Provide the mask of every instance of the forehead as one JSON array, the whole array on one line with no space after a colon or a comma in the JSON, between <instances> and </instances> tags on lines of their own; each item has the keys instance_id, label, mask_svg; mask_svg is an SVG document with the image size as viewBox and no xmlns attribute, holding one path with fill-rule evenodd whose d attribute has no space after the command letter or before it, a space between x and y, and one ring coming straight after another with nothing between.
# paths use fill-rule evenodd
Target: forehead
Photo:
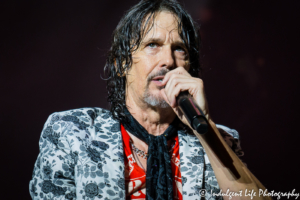
<instances>
[{"instance_id":1,"label":"forehead","mask_svg":"<svg viewBox=\"0 0 300 200\"><path fill-rule=\"evenodd\" d=\"M145 34L143 38L144 40L150 38L154 37L158 37L166 34L171 35L174 37L176 35L180 40L179 34L178 23L178 19L173 13L166 11L163 11L159 12L154 16L151 17L146 25L145 32Z\"/></svg>"}]
</instances>

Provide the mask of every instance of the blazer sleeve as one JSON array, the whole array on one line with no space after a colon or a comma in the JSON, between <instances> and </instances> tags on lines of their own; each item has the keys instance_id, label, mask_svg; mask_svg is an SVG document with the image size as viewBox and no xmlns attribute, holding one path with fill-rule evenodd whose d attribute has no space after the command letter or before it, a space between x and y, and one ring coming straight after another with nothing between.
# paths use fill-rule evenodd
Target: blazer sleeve
<instances>
[{"instance_id":1,"label":"blazer sleeve","mask_svg":"<svg viewBox=\"0 0 300 200\"><path fill-rule=\"evenodd\" d=\"M66 126L64 122L59 120L59 114L55 113L50 115L45 124L42 131L40 139L39 144L40 151L37 159L35 163L32 178L29 185L29 189L32 199L61 199L76 199L76 194L74 174L74 167L76 163L77 154L71 151L70 146L67 140L64 136L68 129L67 130Z\"/></svg>"},{"instance_id":2,"label":"blazer sleeve","mask_svg":"<svg viewBox=\"0 0 300 200\"><path fill-rule=\"evenodd\" d=\"M244 152L241 147L240 136L238 132L234 129L231 129L223 125L216 124L218 125L216 125L220 133L227 144L235 153L240 159L244 154Z\"/></svg>"}]
</instances>

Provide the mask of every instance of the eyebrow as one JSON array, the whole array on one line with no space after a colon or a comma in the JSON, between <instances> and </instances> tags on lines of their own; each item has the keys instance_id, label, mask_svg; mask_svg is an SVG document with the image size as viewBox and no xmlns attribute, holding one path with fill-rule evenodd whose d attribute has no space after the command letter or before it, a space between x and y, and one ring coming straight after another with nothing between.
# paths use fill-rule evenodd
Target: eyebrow
<instances>
[{"instance_id":1,"label":"eyebrow","mask_svg":"<svg viewBox=\"0 0 300 200\"><path fill-rule=\"evenodd\" d=\"M162 39L158 38L150 38L141 43L142 45L152 43L163 43L164 41ZM172 42L172 46L180 46L186 48L186 45L181 41L177 41L173 43Z\"/></svg>"},{"instance_id":2,"label":"eyebrow","mask_svg":"<svg viewBox=\"0 0 300 200\"><path fill-rule=\"evenodd\" d=\"M143 42L142 43L142 44L149 43L160 43L164 42L162 39L158 38L150 38L148 39Z\"/></svg>"}]
</instances>

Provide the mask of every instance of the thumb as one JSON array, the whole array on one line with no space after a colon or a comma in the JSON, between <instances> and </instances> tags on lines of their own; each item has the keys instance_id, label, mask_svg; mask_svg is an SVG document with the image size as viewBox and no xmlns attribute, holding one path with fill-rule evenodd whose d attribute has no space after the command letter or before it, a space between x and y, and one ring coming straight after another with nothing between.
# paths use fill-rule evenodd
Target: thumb
<instances>
[{"instance_id":1,"label":"thumb","mask_svg":"<svg viewBox=\"0 0 300 200\"><path fill-rule=\"evenodd\" d=\"M172 107L172 106L169 101L166 95L165 90L166 89L161 89L160 92L164 100Z\"/></svg>"}]
</instances>

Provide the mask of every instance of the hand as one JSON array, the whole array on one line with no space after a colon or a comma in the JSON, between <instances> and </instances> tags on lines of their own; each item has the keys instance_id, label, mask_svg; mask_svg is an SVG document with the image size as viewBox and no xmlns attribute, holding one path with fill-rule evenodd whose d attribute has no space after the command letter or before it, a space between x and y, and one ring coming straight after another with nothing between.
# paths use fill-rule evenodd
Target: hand
<instances>
[{"instance_id":1,"label":"hand","mask_svg":"<svg viewBox=\"0 0 300 200\"><path fill-rule=\"evenodd\" d=\"M165 101L169 103L169 104L182 122L187 125L190 126L188 122L180 110L177 104L176 98L179 94L180 92L184 91L188 91L190 95L194 98L196 102L203 112L208 121L209 119L209 114L207 102L205 96L204 87L202 79L193 77L182 67L179 67L167 73L164 78L161 85L165 85L165 88L161 90L161 93Z\"/></svg>"}]
</instances>

